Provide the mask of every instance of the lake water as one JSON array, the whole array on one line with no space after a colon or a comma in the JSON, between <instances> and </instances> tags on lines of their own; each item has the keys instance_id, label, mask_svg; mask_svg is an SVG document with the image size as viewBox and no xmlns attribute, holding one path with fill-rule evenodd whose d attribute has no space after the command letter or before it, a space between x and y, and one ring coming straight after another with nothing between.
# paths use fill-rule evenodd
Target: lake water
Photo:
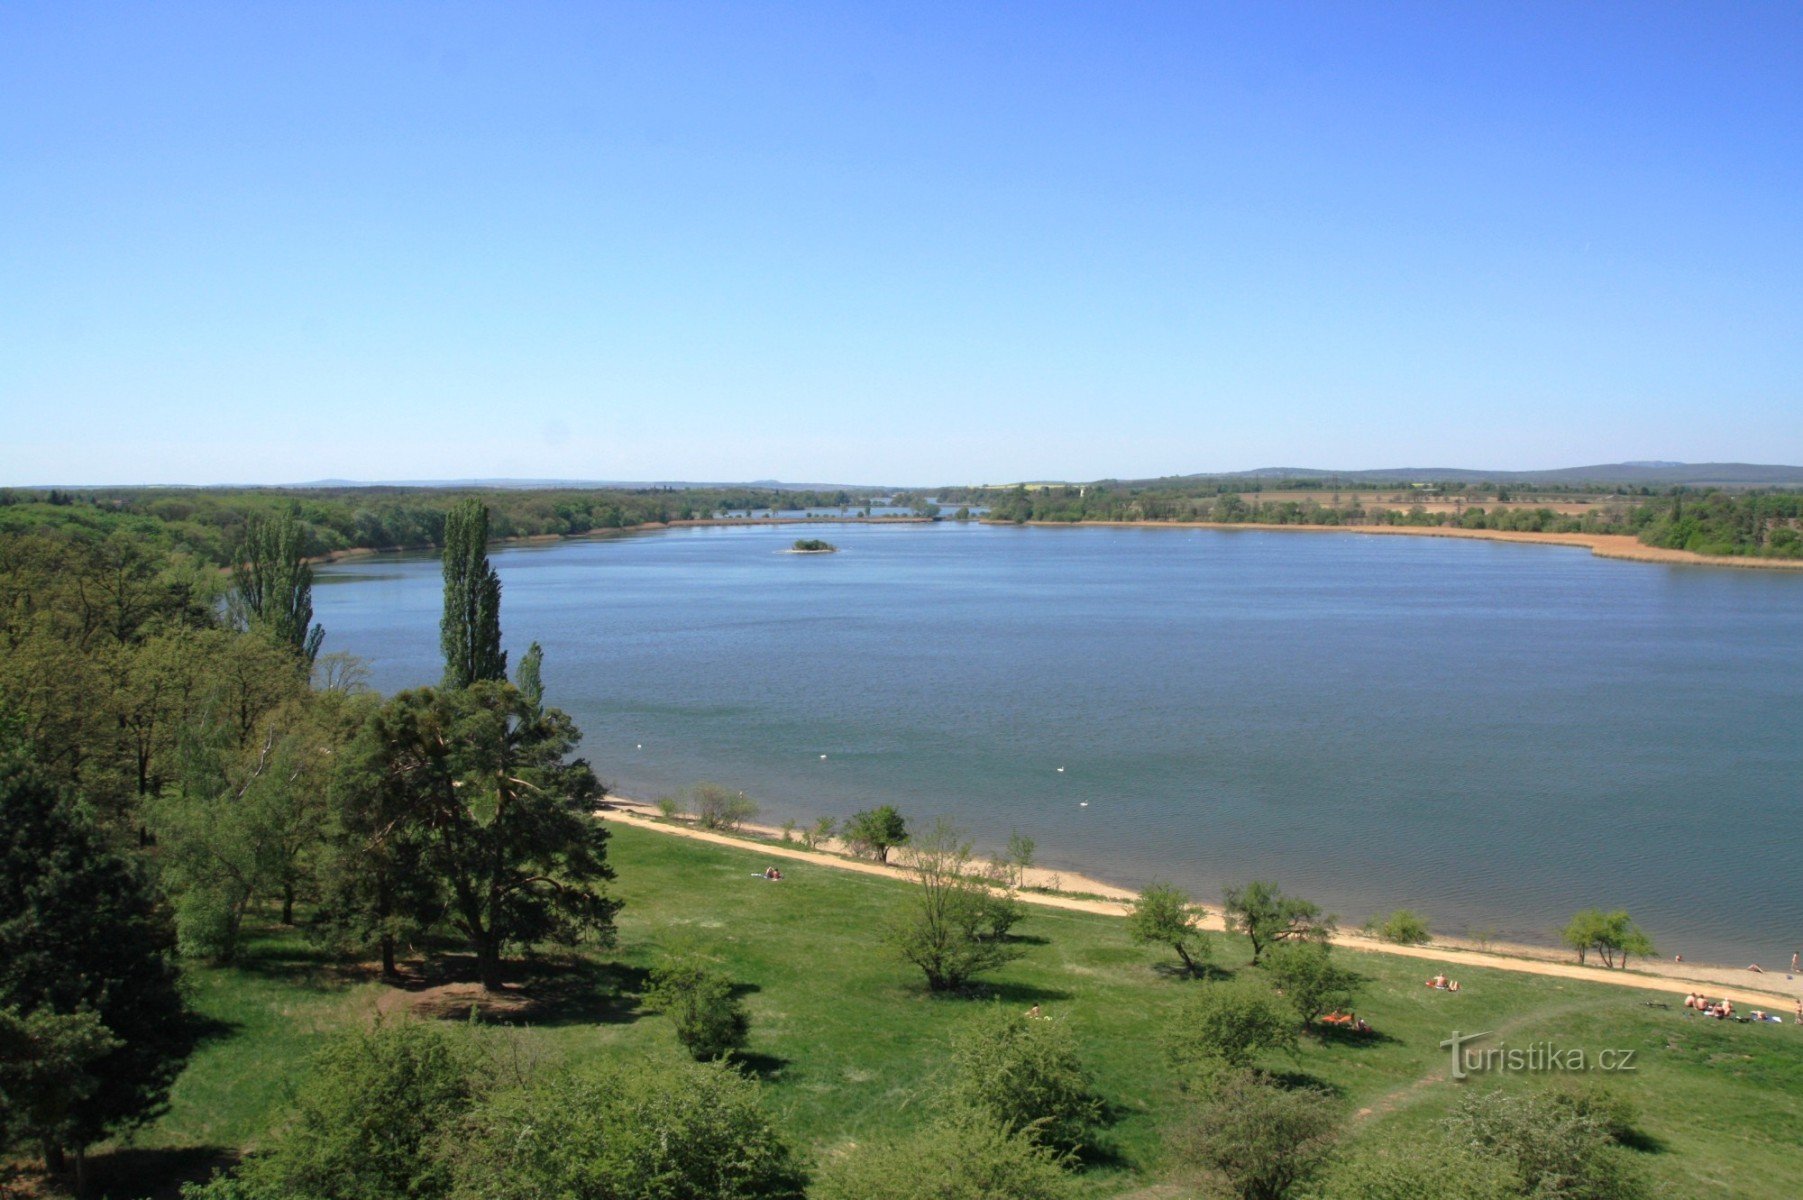
<instances>
[{"instance_id":1,"label":"lake water","mask_svg":"<svg viewBox=\"0 0 1803 1200\"><path fill-rule=\"evenodd\" d=\"M1579 906L1628 908L1667 955L1781 966L1803 940L1803 709L1803 574L1659 566L1599 559L1580 549L1447 539L1221 530L993 527L942 525L695 528L495 550L510 662L534 639L545 646L547 691L587 731L583 751L616 792L645 799L708 779L747 790L771 820L845 814L891 801L913 820L949 814L987 848L1017 830L1037 840L1040 862L1129 885L1170 878L1217 906L1221 885L1262 876L1355 920L1402 905L1423 910L1439 930L1546 941ZM394 555L320 568L314 600L327 648L365 656L381 691L437 682L441 582L435 558ZM783 552L796 536L827 536L842 553L807 557Z\"/></svg>"}]
</instances>

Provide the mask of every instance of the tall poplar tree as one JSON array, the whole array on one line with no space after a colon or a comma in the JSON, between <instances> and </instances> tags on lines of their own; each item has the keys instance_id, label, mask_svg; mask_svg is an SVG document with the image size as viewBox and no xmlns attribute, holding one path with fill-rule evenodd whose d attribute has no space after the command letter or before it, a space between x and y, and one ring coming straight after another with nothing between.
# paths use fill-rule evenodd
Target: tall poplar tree
<instances>
[{"instance_id":1,"label":"tall poplar tree","mask_svg":"<svg viewBox=\"0 0 1803 1200\"><path fill-rule=\"evenodd\" d=\"M272 518L248 517L242 544L233 569L233 588L228 602L235 620L245 628L264 634L277 644L292 648L310 664L317 656L323 636L322 627L312 623L311 568L305 563L303 533L293 510L286 510Z\"/></svg>"},{"instance_id":2,"label":"tall poplar tree","mask_svg":"<svg viewBox=\"0 0 1803 1200\"><path fill-rule=\"evenodd\" d=\"M446 664L443 686L457 690L483 680L501 681L506 678L506 655L500 644L500 582L486 555L489 525L489 512L481 500L473 497L458 502L446 513L443 552L444 608L441 623L441 642Z\"/></svg>"}]
</instances>

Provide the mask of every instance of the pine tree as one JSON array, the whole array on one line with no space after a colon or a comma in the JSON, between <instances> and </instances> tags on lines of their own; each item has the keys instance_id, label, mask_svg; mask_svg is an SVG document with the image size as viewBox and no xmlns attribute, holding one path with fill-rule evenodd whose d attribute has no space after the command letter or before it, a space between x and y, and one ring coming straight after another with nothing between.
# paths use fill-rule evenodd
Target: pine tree
<instances>
[{"instance_id":1,"label":"pine tree","mask_svg":"<svg viewBox=\"0 0 1803 1200\"><path fill-rule=\"evenodd\" d=\"M500 645L500 582L486 555L489 526L488 508L477 498L469 498L454 505L446 514L443 551L444 609L441 625L441 643L446 663L444 687L459 689L481 680L505 680L506 656Z\"/></svg>"},{"instance_id":2,"label":"pine tree","mask_svg":"<svg viewBox=\"0 0 1803 1200\"><path fill-rule=\"evenodd\" d=\"M305 561L302 529L292 509L271 518L248 517L241 549L233 569L233 589L228 602L239 625L264 634L277 644L294 648L310 665L318 655L324 629L312 623L311 570Z\"/></svg>"},{"instance_id":3,"label":"pine tree","mask_svg":"<svg viewBox=\"0 0 1803 1200\"><path fill-rule=\"evenodd\" d=\"M0 740L0 1004L44 1047L67 1041L68 1030L50 1017L92 1013L116 1045L83 1035L84 1052L62 1055L85 1079L63 1091L53 1120L37 1127L48 1167L60 1170L65 1149L76 1152L78 1173L83 1149L108 1134L144 1122L160 1112L187 1053L186 1020L173 953L175 930L144 874L107 841L87 811L44 779L20 744Z\"/></svg>"}]
</instances>

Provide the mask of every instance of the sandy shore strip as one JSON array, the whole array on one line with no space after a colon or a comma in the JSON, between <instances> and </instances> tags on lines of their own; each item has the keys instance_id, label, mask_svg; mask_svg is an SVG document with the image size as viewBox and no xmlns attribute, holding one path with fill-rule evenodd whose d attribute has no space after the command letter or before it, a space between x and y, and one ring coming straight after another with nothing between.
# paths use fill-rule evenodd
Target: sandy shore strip
<instances>
[{"instance_id":1,"label":"sandy shore strip","mask_svg":"<svg viewBox=\"0 0 1803 1200\"><path fill-rule=\"evenodd\" d=\"M1649 960L1628 971L1585 966L1555 957L1561 952L1544 947L1490 943L1486 949L1460 939L1436 937L1432 945L1417 947L1392 945L1354 932L1341 932L1333 941L1348 948L1432 961L1445 971L1470 966L1680 994L1699 991L1743 1005L1769 1009L1790 1020L1803 990L1803 979L1789 981L1782 970L1752 975L1743 968ZM773 858L900 880L911 878L903 862L880 863L849 857L849 846L832 838L815 850L782 841L780 829L748 823L735 835L662 819L654 804L611 795L598 815L604 820L668 835L755 851ZM1024 904L1122 917L1138 893L1084 875L1033 866L1023 876L1024 889L1018 896ZM1215 931L1225 930L1218 904L1211 905L1199 927Z\"/></svg>"},{"instance_id":2,"label":"sandy shore strip","mask_svg":"<svg viewBox=\"0 0 1803 1200\"><path fill-rule=\"evenodd\" d=\"M1035 521L1026 524L1045 527L1188 528L1289 532L1441 537L1587 548L1598 557L1659 564L1782 570L1803 570L1803 560L1776 559L1747 556L1712 556L1681 550L1650 546L1629 535L1488 530L1433 526L1342 525L1338 526L1221 522L1135 521L1085 521L1079 522Z\"/></svg>"}]
</instances>

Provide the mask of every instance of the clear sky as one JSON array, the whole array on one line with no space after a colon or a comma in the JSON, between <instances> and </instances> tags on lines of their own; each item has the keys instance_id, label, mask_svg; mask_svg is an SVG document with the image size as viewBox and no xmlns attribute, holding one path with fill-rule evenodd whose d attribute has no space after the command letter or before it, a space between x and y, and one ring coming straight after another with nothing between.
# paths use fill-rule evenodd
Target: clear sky
<instances>
[{"instance_id":1,"label":"clear sky","mask_svg":"<svg viewBox=\"0 0 1803 1200\"><path fill-rule=\"evenodd\" d=\"M1541 467L1642 458L1803 463L1803 6L1782 4L989 3L39 4L0 5L0 483L233 482L498 476L925 483L1152 475L1279 465Z\"/></svg>"}]
</instances>

